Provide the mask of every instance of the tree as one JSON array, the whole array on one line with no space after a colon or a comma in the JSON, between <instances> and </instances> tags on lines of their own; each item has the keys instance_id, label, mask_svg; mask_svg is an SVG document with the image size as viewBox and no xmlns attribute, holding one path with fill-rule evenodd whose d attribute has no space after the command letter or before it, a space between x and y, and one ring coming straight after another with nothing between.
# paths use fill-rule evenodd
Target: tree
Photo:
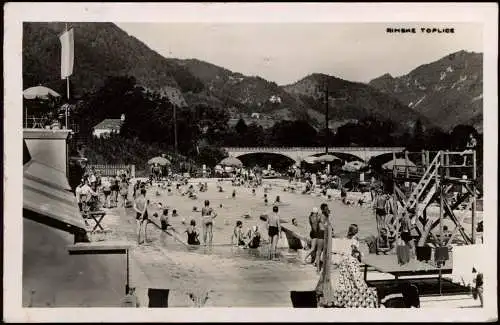
<instances>
[{"instance_id":1,"label":"tree","mask_svg":"<svg viewBox=\"0 0 500 325\"><path fill-rule=\"evenodd\" d=\"M198 121L197 126L200 132L201 139L205 140L209 143L213 145L221 145L226 135L229 130L228 123L227 125L230 116L227 110L223 108L218 107L214 107L203 104L202 105L198 105L194 108L196 120Z\"/></svg>"},{"instance_id":2,"label":"tree","mask_svg":"<svg viewBox=\"0 0 500 325\"><path fill-rule=\"evenodd\" d=\"M435 128L431 128L425 132L424 141L426 150L441 150L450 149L450 135L438 128L434 127Z\"/></svg>"},{"instance_id":3,"label":"tree","mask_svg":"<svg viewBox=\"0 0 500 325\"><path fill-rule=\"evenodd\" d=\"M243 118L240 118L235 126L235 128L236 132L240 135L244 135L245 134L247 130L247 126Z\"/></svg>"},{"instance_id":4,"label":"tree","mask_svg":"<svg viewBox=\"0 0 500 325\"><path fill-rule=\"evenodd\" d=\"M196 156L195 161L199 164L205 164L208 166L213 167L223 159L227 157L228 156L227 152L223 149L219 147L211 146L205 146L201 148L200 147L200 151L198 155Z\"/></svg>"},{"instance_id":5,"label":"tree","mask_svg":"<svg viewBox=\"0 0 500 325\"><path fill-rule=\"evenodd\" d=\"M452 149L457 150L463 150L466 146L469 135L471 134L475 137L478 142L479 140L479 134L476 129L472 126L468 125L458 125L453 128L450 134L450 140Z\"/></svg>"},{"instance_id":6,"label":"tree","mask_svg":"<svg viewBox=\"0 0 500 325\"><path fill-rule=\"evenodd\" d=\"M413 128L411 143L410 141L408 148L411 151L417 151L421 150L425 147L424 138L424 129L422 123L420 119L418 119L415 123L415 124Z\"/></svg>"},{"instance_id":7,"label":"tree","mask_svg":"<svg viewBox=\"0 0 500 325\"><path fill-rule=\"evenodd\" d=\"M243 145L254 147L257 146L263 146L265 141L265 132L262 126L258 125L257 123L253 122L247 128L243 139L241 139Z\"/></svg>"},{"instance_id":8,"label":"tree","mask_svg":"<svg viewBox=\"0 0 500 325\"><path fill-rule=\"evenodd\" d=\"M271 129L271 141L273 145L282 146L311 146L316 144L317 140L317 131L306 121L300 120L295 121L281 121L275 124Z\"/></svg>"}]
</instances>

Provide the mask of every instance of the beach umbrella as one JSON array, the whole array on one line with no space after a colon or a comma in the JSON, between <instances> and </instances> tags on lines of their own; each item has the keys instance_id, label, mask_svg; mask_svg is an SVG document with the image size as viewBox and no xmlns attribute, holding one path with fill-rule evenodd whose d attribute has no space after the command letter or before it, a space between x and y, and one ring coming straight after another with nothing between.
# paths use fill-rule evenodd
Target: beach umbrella
<instances>
[{"instance_id":1,"label":"beach umbrella","mask_svg":"<svg viewBox=\"0 0 500 325\"><path fill-rule=\"evenodd\" d=\"M341 161L341 159L333 155L329 154L325 154L316 158L316 162L330 162L337 161L335 160Z\"/></svg>"},{"instance_id":2,"label":"beach umbrella","mask_svg":"<svg viewBox=\"0 0 500 325\"><path fill-rule=\"evenodd\" d=\"M382 165L382 168L388 170L392 170L395 165L398 169L403 169L403 170L407 167L416 167L416 164L408 160L402 158L399 158L391 160L390 161ZM409 170L416 170L416 168L409 168Z\"/></svg>"},{"instance_id":3,"label":"beach umbrella","mask_svg":"<svg viewBox=\"0 0 500 325\"><path fill-rule=\"evenodd\" d=\"M165 166L170 164L170 161L167 159L163 157L153 157L155 158L151 158L148 162L149 165L152 165L157 164L161 166Z\"/></svg>"},{"instance_id":4,"label":"beach umbrella","mask_svg":"<svg viewBox=\"0 0 500 325\"><path fill-rule=\"evenodd\" d=\"M223 166L236 167L242 167L243 165L243 164L238 158L232 157L228 157L224 159L219 163L219 164Z\"/></svg>"},{"instance_id":5,"label":"beach umbrella","mask_svg":"<svg viewBox=\"0 0 500 325\"><path fill-rule=\"evenodd\" d=\"M349 172L355 172L367 166L363 162L357 161L350 161L352 162L348 162L342 166L342 170Z\"/></svg>"},{"instance_id":6,"label":"beach umbrella","mask_svg":"<svg viewBox=\"0 0 500 325\"><path fill-rule=\"evenodd\" d=\"M23 95L25 99L34 99L36 98L47 99L50 97L48 96L57 97L61 97L58 93L51 89L43 86L36 86L34 87L30 87L23 91Z\"/></svg>"},{"instance_id":7,"label":"beach umbrella","mask_svg":"<svg viewBox=\"0 0 500 325\"><path fill-rule=\"evenodd\" d=\"M309 156L303 159L303 161L307 162L305 163L313 164L317 161L317 157L311 156Z\"/></svg>"}]
</instances>

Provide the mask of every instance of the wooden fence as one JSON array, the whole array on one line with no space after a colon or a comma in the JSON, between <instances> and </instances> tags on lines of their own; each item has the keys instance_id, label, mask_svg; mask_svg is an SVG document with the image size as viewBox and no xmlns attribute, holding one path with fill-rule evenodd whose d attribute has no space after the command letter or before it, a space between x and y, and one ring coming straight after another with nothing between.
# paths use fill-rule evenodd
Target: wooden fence
<instances>
[{"instance_id":1,"label":"wooden fence","mask_svg":"<svg viewBox=\"0 0 500 325\"><path fill-rule=\"evenodd\" d=\"M118 171L122 170L126 171L131 178L135 178L135 165L118 164L114 165L96 164L89 164L88 166L89 168L93 168L97 171L100 171L101 176L105 176L107 177L112 176L116 176Z\"/></svg>"}]
</instances>

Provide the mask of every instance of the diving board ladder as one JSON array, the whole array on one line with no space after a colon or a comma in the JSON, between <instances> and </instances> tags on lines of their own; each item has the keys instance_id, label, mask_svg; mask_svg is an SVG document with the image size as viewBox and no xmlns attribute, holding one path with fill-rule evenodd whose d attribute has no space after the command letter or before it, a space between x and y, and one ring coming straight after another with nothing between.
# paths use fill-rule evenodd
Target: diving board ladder
<instances>
[{"instance_id":1,"label":"diving board ladder","mask_svg":"<svg viewBox=\"0 0 500 325\"><path fill-rule=\"evenodd\" d=\"M402 212L398 217L394 218L390 227L392 231L389 236L395 237L399 234L401 222L405 218L409 217L419 235L423 235L427 221L424 215L425 209L434 197L437 191L438 187L436 180L441 162L440 156L442 152L438 152L413 190L409 197L405 200L403 192L396 187L395 188L396 193L403 206ZM419 204L424 209L418 209Z\"/></svg>"}]
</instances>

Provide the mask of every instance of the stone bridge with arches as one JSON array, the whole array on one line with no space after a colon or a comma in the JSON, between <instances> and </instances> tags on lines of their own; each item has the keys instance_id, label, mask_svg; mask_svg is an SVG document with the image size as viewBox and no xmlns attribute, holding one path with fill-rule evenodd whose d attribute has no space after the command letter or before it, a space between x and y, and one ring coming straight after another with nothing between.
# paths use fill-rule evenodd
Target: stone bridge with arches
<instances>
[{"instance_id":1,"label":"stone bridge with arches","mask_svg":"<svg viewBox=\"0 0 500 325\"><path fill-rule=\"evenodd\" d=\"M249 154L264 153L279 154L292 159L297 162L301 162L305 158L317 154L325 153L325 147L225 147L225 149L229 155L229 156L238 157ZM367 163L372 158L384 154L401 152L406 148L402 147L328 147L328 153L334 155L337 153L341 153L350 154Z\"/></svg>"}]
</instances>

